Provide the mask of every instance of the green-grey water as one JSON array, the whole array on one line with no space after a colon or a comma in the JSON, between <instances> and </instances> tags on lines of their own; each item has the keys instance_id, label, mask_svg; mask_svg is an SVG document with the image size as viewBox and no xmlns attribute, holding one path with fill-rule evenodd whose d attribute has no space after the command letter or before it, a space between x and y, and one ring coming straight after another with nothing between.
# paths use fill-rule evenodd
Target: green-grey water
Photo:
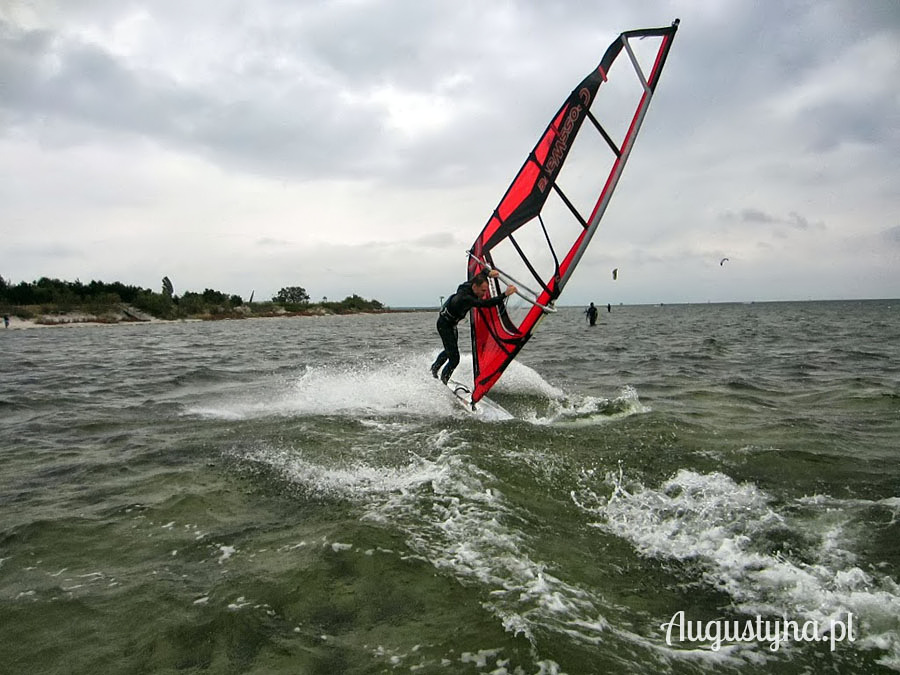
<instances>
[{"instance_id":1,"label":"green-grey water","mask_svg":"<svg viewBox=\"0 0 900 675\"><path fill-rule=\"evenodd\" d=\"M438 346L433 313L59 328L0 332L0 673L875 673L900 671L900 301L613 307L592 330L577 307L549 317L490 395L512 419L472 418L427 372ZM775 650L765 641L678 641L662 627L681 611L686 620L721 625L769 618L825 627L853 621L854 641L790 640Z\"/></svg>"}]
</instances>

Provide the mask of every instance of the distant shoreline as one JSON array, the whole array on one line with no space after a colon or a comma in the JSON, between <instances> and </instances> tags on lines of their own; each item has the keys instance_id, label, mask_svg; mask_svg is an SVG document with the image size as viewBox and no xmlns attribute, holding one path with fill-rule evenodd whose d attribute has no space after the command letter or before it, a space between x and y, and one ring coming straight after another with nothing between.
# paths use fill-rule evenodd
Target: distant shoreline
<instances>
[{"instance_id":1,"label":"distant shoreline","mask_svg":"<svg viewBox=\"0 0 900 675\"><path fill-rule=\"evenodd\" d=\"M14 314L16 307L9 309L9 330L87 326L146 324L163 324L211 321L258 319L272 319L306 317L347 316L365 314L417 313L436 313L440 307L407 307L353 310L336 312L313 306L307 311L269 311L256 314L251 311L234 311L224 314L193 315L174 319L163 319L152 316L127 305L123 305L118 310L101 315L77 310L63 313L45 313L32 318L24 319ZM825 303L900 302L900 298L857 298L859 299L733 301L686 303L645 303L612 305L612 309L633 308L650 308L743 305ZM563 305L557 309L581 309L581 305Z\"/></svg>"},{"instance_id":2,"label":"distant shoreline","mask_svg":"<svg viewBox=\"0 0 900 675\"><path fill-rule=\"evenodd\" d=\"M99 315L78 311L56 314L45 314L34 318L24 319L10 313L8 330L18 330L56 328L68 328L82 326L92 327L99 326L147 324L170 324L215 321L258 319L276 319L306 317L314 318L368 314L406 313L420 311L433 311L430 309L399 308L395 309L363 310L344 312L333 312L313 309L309 311L295 312L272 312L257 314L232 313L219 315L203 315L172 319L160 319L131 309L110 314Z\"/></svg>"}]
</instances>

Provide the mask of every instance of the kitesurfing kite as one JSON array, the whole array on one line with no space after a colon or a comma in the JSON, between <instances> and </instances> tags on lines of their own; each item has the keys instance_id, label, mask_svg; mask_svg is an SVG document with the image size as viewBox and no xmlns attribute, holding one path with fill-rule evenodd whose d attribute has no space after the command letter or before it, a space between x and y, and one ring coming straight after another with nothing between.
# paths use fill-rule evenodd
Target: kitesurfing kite
<instances>
[{"instance_id":1,"label":"kitesurfing kite","mask_svg":"<svg viewBox=\"0 0 900 675\"><path fill-rule=\"evenodd\" d=\"M655 91L679 23L677 18L671 26L627 31L620 34L605 52L598 65L574 88L540 138L469 251L468 278L487 268L498 270L499 277L491 280L491 296L503 292L500 283L517 285L520 300L491 308L477 308L472 312L471 327L474 379L471 406L484 397L529 339L545 314L555 311L554 303L571 277L602 218L628 158Z\"/></svg>"},{"instance_id":2,"label":"kitesurfing kite","mask_svg":"<svg viewBox=\"0 0 900 675\"><path fill-rule=\"evenodd\" d=\"M616 268L612 270L612 278L614 281L617 280L618 270L618 268Z\"/></svg>"},{"instance_id":3,"label":"kitesurfing kite","mask_svg":"<svg viewBox=\"0 0 900 675\"><path fill-rule=\"evenodd\" d=\"M725 257L720 260L720 266L724 266L724 262L729 261L729 258Z\"/></svg>"}]
</instances>

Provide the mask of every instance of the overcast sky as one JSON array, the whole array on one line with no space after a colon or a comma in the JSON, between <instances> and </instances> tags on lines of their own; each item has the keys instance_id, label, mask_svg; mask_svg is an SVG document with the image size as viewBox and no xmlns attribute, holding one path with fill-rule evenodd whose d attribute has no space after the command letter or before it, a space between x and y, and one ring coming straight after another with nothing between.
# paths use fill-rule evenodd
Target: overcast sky
<instances>
[{"instance_id":1,"label":"overcast sky","mask_svg":"<svg viewBox=\"0 0 900 675\"><path fill-rule=\"evenodd\" d=\"M653 102L610 209L559 304L686 302L900 297L900 0L727 1L713 0L648 1L322 0L2 0L0 15L0 275L14 283L41 278L118 281L159 290L166 274L179 292L209 288L267 300L284 286L303 285L315 300L357 294L394 306L433 305L464 279L467 250L557 107L621 31L682 22Z\"/></svg>"}]
</instances>

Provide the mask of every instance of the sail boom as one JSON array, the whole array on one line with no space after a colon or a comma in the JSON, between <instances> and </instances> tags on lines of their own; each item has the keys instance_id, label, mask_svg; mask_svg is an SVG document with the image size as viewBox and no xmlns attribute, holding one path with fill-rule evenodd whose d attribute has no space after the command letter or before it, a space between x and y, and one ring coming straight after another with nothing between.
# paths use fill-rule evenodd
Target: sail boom
<instances>
[{"instance_id":1,"label":"sail boom","mask_svg":"<svg viewBox=\"0 0 900 675\"><path fill-rule=\"evenodd\" d=\"M505 283L517 286L516 295L535 307L537 307L543 311L552 313L557 311L555 307L543 304L538 301L539 293L529 288L516 279L496 267L477 257L469 251L469 256L480 264L487 268L498 272L498 278ZM527 291L530 296L520 292L523 290Z\"/></svg>"}]
</instances>

